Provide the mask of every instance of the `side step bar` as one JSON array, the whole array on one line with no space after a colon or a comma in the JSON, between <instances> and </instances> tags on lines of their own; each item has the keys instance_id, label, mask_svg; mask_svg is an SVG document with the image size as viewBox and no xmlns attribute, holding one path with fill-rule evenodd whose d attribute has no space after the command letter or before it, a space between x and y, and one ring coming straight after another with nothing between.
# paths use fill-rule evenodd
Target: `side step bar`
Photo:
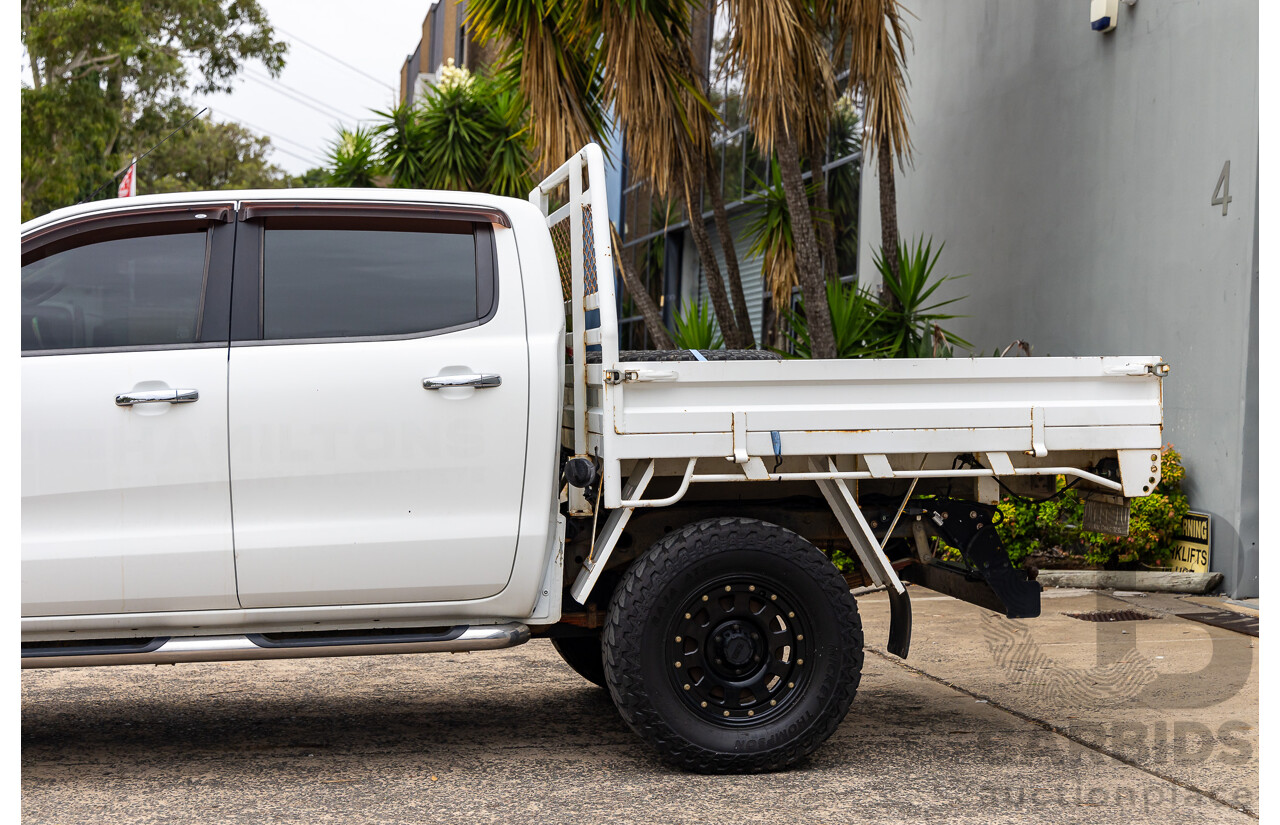
<instances>
[{"instance_id":1,"label":"side step bar","mask_svg":"<svg viewBox=\"0 0 1280 825\"><path fill-rule=\"evenodd\" d=\"M111 641L100 645L25 647L22 652L22 668L76 667L300 658L466 651L506 648L528 642L531 630L521 622L498 625L462 626L440 629L420 629L397 633L359 635L312 633L223 635Z\"/></svg>"}]
</instances>

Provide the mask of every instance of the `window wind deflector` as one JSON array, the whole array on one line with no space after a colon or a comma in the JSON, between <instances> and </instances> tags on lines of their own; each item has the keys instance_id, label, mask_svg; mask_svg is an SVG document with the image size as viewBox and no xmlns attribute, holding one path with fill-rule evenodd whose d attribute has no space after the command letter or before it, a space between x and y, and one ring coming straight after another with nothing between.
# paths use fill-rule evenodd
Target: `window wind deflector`
<instances>
[{"instance_id":1,"label":"window wind deflector","mask_svg":"<svg viewBox=\"0 0 1280 825\"><path fill-rule=\"evenodd\" d=\"M21 252L24 265L34 260L84 243L123 237L140 233L160 233L203 228L219 223L227 223L233 219L234 212L232 204L213 204L197 205L183 204L118 210L82 215L36 230L21 239ZM30 256L38 250L38 256Z\"/></svg>"},{"instance_id":2,"label":"window wind deflector","mask_svg":"<svg viewBox=\"0 0 1280 825\"><path fill-rule=\"evenodd\" d=\"M325 203L312 201L294 202L274 201L242 204L239 215L241 221L267 217L299 217L308 216L341 217L429 218L446 220L495 223L510 228L510 222L505 213L495 208L478 206L435 204L417 204L370 202L337 202Z\"/></svg>"}]
</instances>

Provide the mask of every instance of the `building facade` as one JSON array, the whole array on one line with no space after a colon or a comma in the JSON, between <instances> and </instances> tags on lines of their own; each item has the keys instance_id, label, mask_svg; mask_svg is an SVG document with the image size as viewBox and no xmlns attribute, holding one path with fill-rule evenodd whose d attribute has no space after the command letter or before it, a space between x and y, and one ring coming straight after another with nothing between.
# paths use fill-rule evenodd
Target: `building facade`
<instances>
[{"instance_id":1,"label":"building facade","mask_svg":"<svg viewBox=\"0 0 1280 825\"><path fill-rule=\"evenodd\" d=\"M1234 597L1258 596L1258 5L1256 0L1221 0L1211 3L1122 2L1114 31L1093 31L1086 3L1027 3L1010 0L918 0L912 3L914 49L908 56L915 162L897 176L898 222L903 238L925 235L947 243L938 267L971 276L946 287L968 318L953 321L952 328L986 354L1016 339L1029 340L1035 355L1161 355L1173 368L1164 385L1164 438L1183 454L1191 510L1211 515L1211 569L1224 573L1224 591ZM875 163L865 168L861 233L866 240L880 237ZM870 244L860 247L864 273L869 271Z\"/></svg>"},{"instance_id":2,"label":"building facade","mask_svg":"<svg viewBox=\"0 0 1280 825\"><path fill-rule=\"evenodd\" d=\"M451 59L457 66L473 69L488 62L491 56L489 50L475 42L466 26L466 0L436 0L429 7L422 23L419 41L413 52L406 57L400 72L399 98L401 102L412 102L421 95L422 87L435 83L437 70Z\"/></svg>"}]
</instances>

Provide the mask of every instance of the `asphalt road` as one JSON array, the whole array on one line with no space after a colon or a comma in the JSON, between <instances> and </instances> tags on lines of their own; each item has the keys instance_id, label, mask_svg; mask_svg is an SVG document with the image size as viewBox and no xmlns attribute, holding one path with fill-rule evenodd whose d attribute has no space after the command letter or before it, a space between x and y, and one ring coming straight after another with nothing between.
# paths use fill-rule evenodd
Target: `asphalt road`
<instances>
[{"instance_id":1,"label":"asphalt road","mask_svg":"<svg viewBox=\"0 0 1280 825\"><path fill-rule=\"evenodd\" d=\"M1256 818L1158 773L1123 762L873 652L869 654L861 688L849 717L823 748L804 765L785 773L736 777L694 776L667 767L621 721L604 694L563 665L547 641L537 640L512 650L482 653L23 672L22 683L22 810L25 823L251 823L566 822L762 823L900 821L1081 823L1256 822Z\"/></svg>"}]
</instances>

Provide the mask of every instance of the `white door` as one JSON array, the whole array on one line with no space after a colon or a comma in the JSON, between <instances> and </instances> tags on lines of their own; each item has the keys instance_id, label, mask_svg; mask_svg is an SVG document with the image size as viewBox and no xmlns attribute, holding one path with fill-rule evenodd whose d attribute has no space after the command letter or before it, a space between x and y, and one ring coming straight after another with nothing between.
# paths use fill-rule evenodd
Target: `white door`
<instances>
[{"instance_id":1,"label":"white door","mask_svg":"<svg viewBox=\"0 0 1280 825\"><path fill-rule=\"evenodd\" d=\"M234 341L230 362L230 448L239 598L244 607L423 602L474 599L497 594L510 578L519 524L527 423L528 357L518 271L504 278L496 290L493 233L488 224L408 218L295 216L261 217L240 225L256 230L261 254L239 254L235 288L261 297L260 307L238 307L237 329L257 328L258 340Z\"/></svg>"},{"instance_id":2,"label":"white door","mask_svg":"<svg viewBox=\"0 0 1280 825\"><path fill-rule=\"evenodd\" d=\"M23 615L36 616L229 608L236 607L227 452L226 399L229 260L213 253L212 235L233 232L231 224L209 230L203 213L198 219L95 231L90 223L83 235L24 250L22 277L22 581Z\"/></svg>"}]
</instances>

